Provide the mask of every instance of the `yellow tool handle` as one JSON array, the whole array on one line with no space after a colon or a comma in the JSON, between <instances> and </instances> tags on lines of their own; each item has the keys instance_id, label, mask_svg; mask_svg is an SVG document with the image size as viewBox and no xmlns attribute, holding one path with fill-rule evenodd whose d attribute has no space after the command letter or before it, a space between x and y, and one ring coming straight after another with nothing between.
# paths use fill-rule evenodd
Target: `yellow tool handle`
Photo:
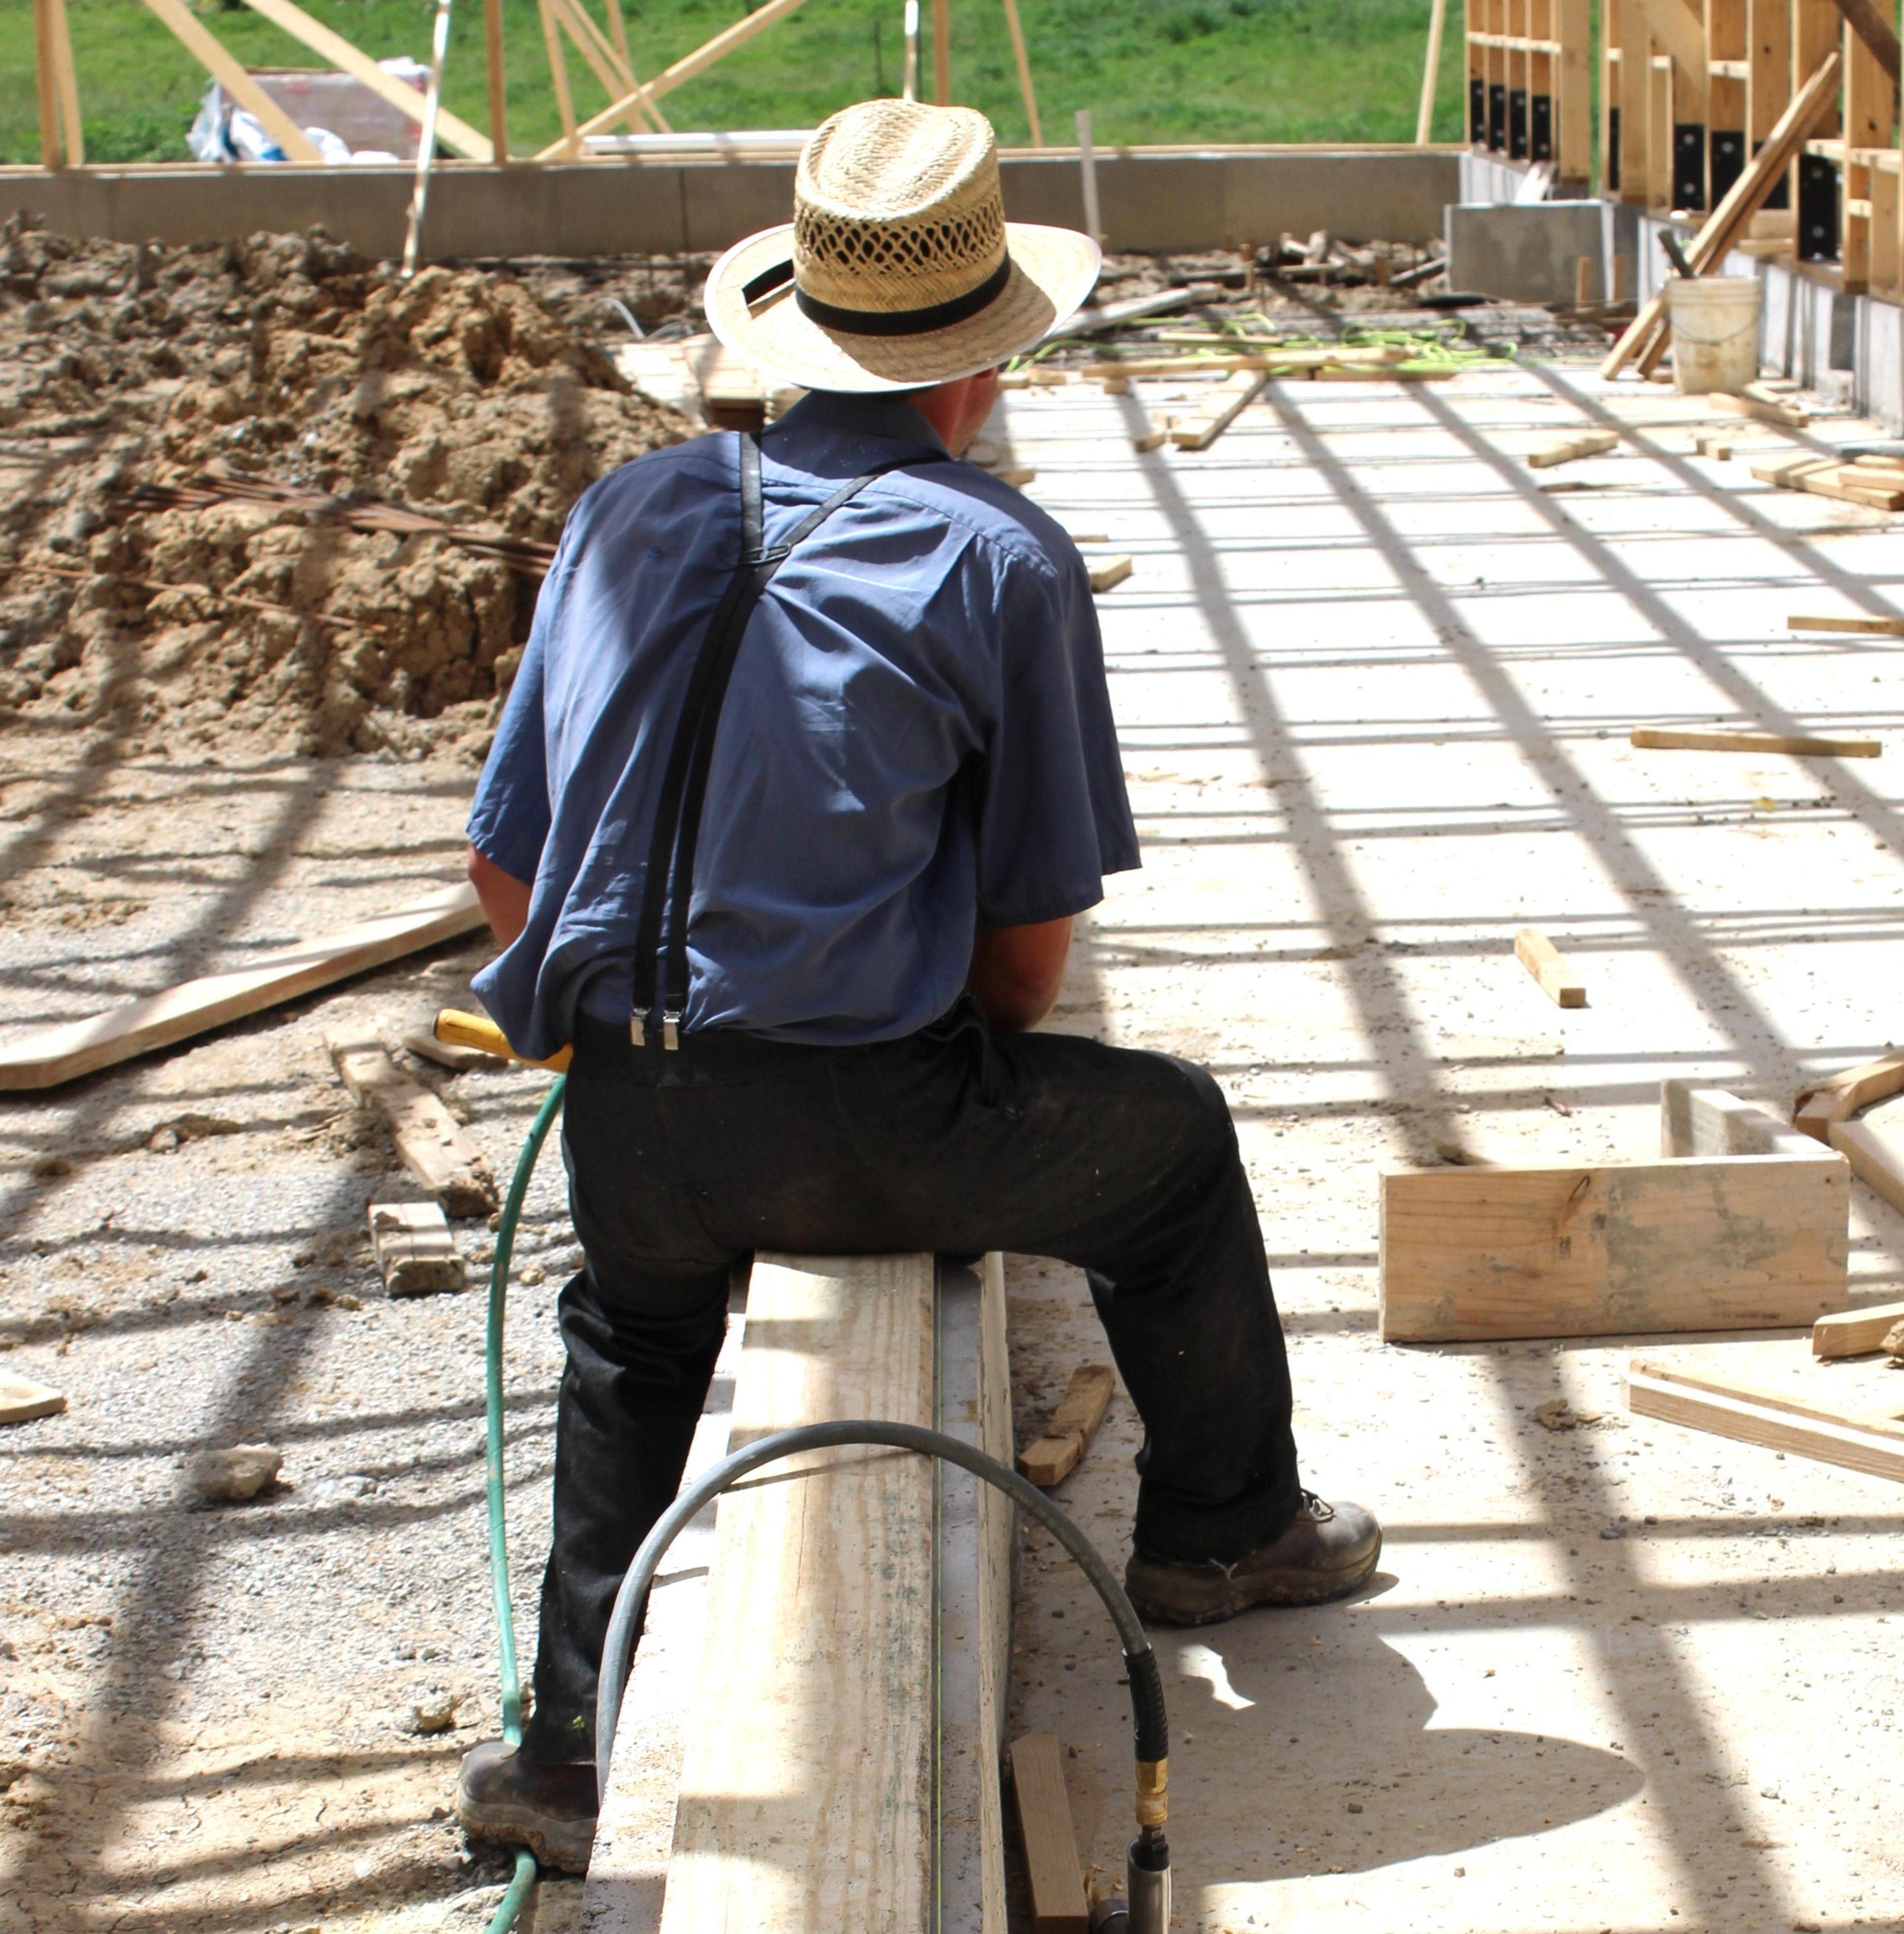
<instances>
[{"instance_id":1,"label":"yellow tool handle","mask_svg":"<svg viewBox=\"0 0 1904 1934\"><path fill-rule=\"evenodd\" d=\"M540 1060L521 1054L512 1047L500 1029L487 1017L450 1008L438 1011L432 1030L435 1038L446 1044L471 1048L493 1056L565 1074L569 1067L572 1050L565 1045L554 1056Z\"/></svg>"}]
</instances>

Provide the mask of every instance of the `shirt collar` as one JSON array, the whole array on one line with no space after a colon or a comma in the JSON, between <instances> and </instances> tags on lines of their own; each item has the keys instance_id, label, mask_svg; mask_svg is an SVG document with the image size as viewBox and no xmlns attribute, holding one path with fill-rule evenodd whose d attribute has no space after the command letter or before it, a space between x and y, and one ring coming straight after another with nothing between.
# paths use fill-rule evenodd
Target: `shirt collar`
<instances>
[{"instance_id":1,"label":"shirt collar","mask_svg":"<svg viewBox=\"0 0 1904 1934\"><path fill-rule=\"evenodd\" d=\"M869 438L911 447L926 459L950 461L950 454L938 432L904 393L852 393L812 390L776 422L773 428L857 438Z\"/></svg>"}]
</instances>

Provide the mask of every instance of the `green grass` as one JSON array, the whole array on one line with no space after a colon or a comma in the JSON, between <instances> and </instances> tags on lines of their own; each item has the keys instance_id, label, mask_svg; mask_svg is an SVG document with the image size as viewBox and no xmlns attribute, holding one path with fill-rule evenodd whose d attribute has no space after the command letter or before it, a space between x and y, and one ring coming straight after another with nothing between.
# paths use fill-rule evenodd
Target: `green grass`
<instances>
[{"instance_id":1,"label":"green grass","mask_svg":"<svg viewBox=\"0 0 1904 1934\"><path fill-rule=\"evenodd\" d=\"M1089 107L1098 142L1411 140L1430 0L1020 0L1046 139L1068 141L1074 110ZM899 89L902 0L808 0L806 5L666 99L665 111L677 129L809 126L850 101ZM137 0L68 0L89 161L178 160L206 77L181 46ZM954 98L990 114L1008 144L1029 138L999 0L952 0ZM535 0L504 0L511 150L532 152L560 134ZM741 17L743 0L628 0L626 18L637 72L649 76ZM31 0L0 0L0 161L38 160ZM308 11L375 57L429 55L432 0L302 0ZM481 0L459 0L447 73L446 104L474 126L487 128ZM210 29L249 67L312 66L316 59L261 17L233 1L203 11ZM1459 10L1454 8L1437 89L1436 138L1460 138ZM580 114L606 104L592 74L571 50L568 64Z\"/></svg>"}]
</instances>

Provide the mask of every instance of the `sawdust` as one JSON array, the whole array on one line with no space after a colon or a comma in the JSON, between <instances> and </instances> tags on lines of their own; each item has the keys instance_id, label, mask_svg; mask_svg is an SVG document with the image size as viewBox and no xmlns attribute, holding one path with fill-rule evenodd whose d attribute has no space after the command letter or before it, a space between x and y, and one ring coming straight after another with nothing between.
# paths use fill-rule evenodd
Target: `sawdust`
<instances>
[{"instance_id":1,"label":"sawdust","mask_svg":"<svg viewBox=\"0 0 1904 1934\"><path fill-rule=\"evenodd\" d=\"M136 484L182 482L217 464L284 481L387 499L513 536L552 540L588 484L638 455L693 433L687 420L630 387L592 334L576 328L511 269L426 268L408 284L315 231L186 249L67 240L14 218L0 232L0 718L110 719L132 751L243 740L303 755L463 746L479 755L514 650L526 638L537 586L500 562L467 556L433 538L343 532L293 511L251 505L126 515L122 499Z\"/></svg>"}]
</instances>

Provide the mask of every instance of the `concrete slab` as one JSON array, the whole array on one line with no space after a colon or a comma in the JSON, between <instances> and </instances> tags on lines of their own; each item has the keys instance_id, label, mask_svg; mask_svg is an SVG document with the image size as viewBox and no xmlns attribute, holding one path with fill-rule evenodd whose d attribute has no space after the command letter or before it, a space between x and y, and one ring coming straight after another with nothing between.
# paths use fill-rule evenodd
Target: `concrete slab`
<instances>
[{"instance_id":1,"label":"concrete slab","mask_svg":"<svg viewBox=\"0 0 1904 1934\"><path fill-rule=\"evenodd\" d=\"M1531 303L1571 304L1577 299L1577 262L1584 256L1591 263L1589 301L1606 300L1612 249L1611 206L1597 200L1568 200L1527 205L1451 203L1444 212L1449 287Z\"/></svg>"},{"instance_id":2,"label":"concrete slab","mask_svg":"<svg viewBox=\"0 0 1904 1934\"><path fill-rule=\"evenodd\" d=\"M1904 613L1904 541L1881 515L1776 492L1693 453L1697 402L1568 368L1501 366L1434 387L1275 386L1208 452L1131 454L1130 423L1157 395L1015 393L1005 421L1038 502L1137 559L1133 577L1098 603L1145 860L1088 918L1056 1026L1201 1059L1225 1088L1255 1186L1291 1351L1306 1481L1375 1507L1389 1528L1379 1582L1352 1604L1158 1637L1171 1703L1177 1928L1188 1934L1342 1926L1443 1930L1776 1930L1893 1925L1904 1876L1884 1799L1900 1728L1885 1665L1903 1607L1904 1496L1881 1482L1622 1414L1620 1343L1385 1348L1375 1338L1377 1174L1454 1145L1527 1161L1649 1154L1662 1074L1707 1079L1779 1107L1808 1074L1879 1053L1896 1035L1904 807L1891 767L1635 752L1631 724L1693 722L1890 735L1901 723L1890 644L1790 636L1788 610ZM1109 1634L1068 1563L1028 1535L1011 1728L1060 1737L1081 1845L1100 1883L1116 1878L1128 1830L1128 1727ZM1028 1259L1010 1277L1021 1437L1101 1339L1075 1273ZM1649 1351L1875 1404L1896 1381L1869 1360L1839 1377L1794 1337L1641 1342ZM1109 1551L1122 1551L1140 1432L1121 1392L1093 1451L1057 1495ZM1860 1186L1852 1210L1853 1300L1893 1300L1904 1273L1904 1219ZM1634 426L1619 453L1569 467L1588 491L1550 496L1524 454L1560 433L1619 420ZM1513 932L1536 924L1589 972L1591 1005L1556 1010L1514 959ZM1560 1396L1587 1423L1551 1431L1534 1413Z\"/></svg>"}]
</instances>

